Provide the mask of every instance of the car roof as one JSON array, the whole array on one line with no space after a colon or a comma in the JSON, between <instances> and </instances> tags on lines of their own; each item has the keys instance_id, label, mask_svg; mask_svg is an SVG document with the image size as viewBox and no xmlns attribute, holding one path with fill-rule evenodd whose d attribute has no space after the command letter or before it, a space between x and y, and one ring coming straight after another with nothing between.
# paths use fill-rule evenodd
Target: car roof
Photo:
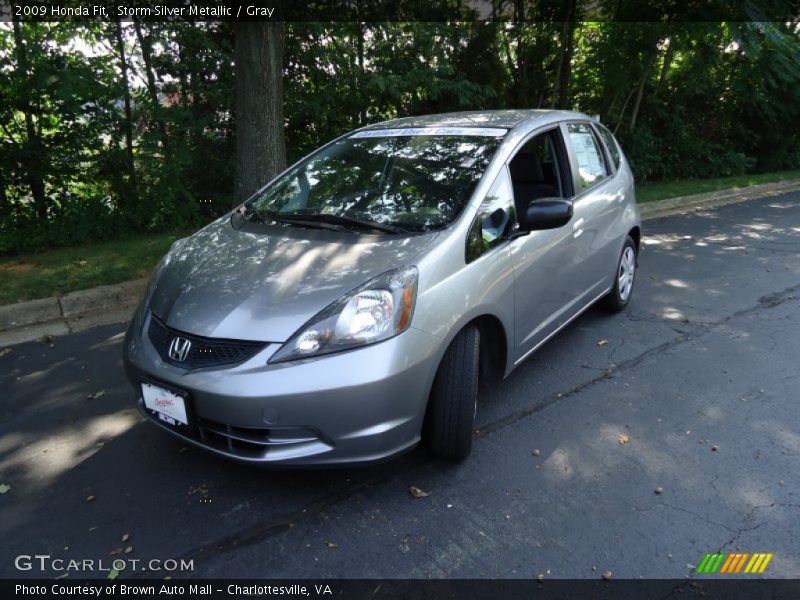
<instances>
[{"instance_id":1,"label":"car roof","mask_svg":"<svg viewBox=\"0 0 800 600\"><path fill-rule=\"evenodd\" d=\"M587 115L577 112L558 110L528 109L507 109L505 110L471 111L455 112L405 117L374 124L364 128L367 130L406 127L498 127L512 129L527 121L531 121L531 125L536 121L549 121L563 119L591 119Z\"/></svg>"}]
</instances>

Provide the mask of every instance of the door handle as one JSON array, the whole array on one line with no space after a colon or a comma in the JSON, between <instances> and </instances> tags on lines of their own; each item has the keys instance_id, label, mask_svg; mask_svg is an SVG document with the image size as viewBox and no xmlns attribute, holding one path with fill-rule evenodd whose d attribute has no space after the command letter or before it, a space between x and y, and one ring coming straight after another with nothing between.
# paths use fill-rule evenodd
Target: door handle
<instances>
[{"instance_id":1,"label":"door handle","mask_svg":"<svg viewBox=\"0 0 800 600\"><path fill-rule=\"evenodd\" d=\"M584 218L580 218L574 222L572 227L573 233L573 237L576 238L580 236L583 232L583 226L585 222Z\"/></svg>"}]
</instances>

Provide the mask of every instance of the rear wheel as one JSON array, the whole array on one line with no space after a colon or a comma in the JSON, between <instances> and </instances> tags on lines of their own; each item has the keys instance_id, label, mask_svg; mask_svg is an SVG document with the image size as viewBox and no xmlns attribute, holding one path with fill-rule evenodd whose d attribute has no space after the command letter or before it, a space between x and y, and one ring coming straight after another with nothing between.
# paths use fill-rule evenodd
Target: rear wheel
<instances>
[{"instance_id":1,"label":"rear wheel","mask_svg":"<svg viewBox=\"0 0 800 600\"><path fill-rule=\"evenodd\" d=\"M623 310L627 305L630 300L632 294L637 265L637 260L636 245L632 237L628 236L626 240L616 266L614 285L612 289L601 301L602 306L612 312L618 312Z\"/></svg>"},{"instance_id":2,"label":"rear wheel","mask_svg":"<svg viewBox=\"0 0 800 600\"><path fill-rule=\"evenodd\" d=\"M474 422L477 405L479 362L480 332L476 326L470 324L456 336L446 351L435 377L427 412L424 436L427 444L434 455L441 458L452 460L462 460L468 456L471 450Z\"/></svg>"}]
</instances>

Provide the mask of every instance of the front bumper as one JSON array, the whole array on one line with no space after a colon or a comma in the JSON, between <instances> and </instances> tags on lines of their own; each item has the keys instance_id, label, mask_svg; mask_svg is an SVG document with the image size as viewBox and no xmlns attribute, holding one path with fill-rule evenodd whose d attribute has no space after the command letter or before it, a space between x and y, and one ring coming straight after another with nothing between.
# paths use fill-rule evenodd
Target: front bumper
<instances>
[{"instance_id":1,"label":"front bumper","mask_svg":"<svg viewBox=\"0 0 800 600\"><path fill-rule=\"evenodd\" d=\"M135 388L139 408L151 421L196 446L238 461L268 465L318 466L377 462L408 450L418 443L428 396L442 351L441 340L412 328L394 338L363 348L296 362L272 365L266 363L281 344L270 344L247 361L231 366L188 371L163 362L147 335L150 316L140 309L131 324L124 345L124 360L127 376ZM141 395L142 382L150 382L185 394L190 416L190 427L172 427L157 420L145 409Z\"/></svg>"}]
</instances>

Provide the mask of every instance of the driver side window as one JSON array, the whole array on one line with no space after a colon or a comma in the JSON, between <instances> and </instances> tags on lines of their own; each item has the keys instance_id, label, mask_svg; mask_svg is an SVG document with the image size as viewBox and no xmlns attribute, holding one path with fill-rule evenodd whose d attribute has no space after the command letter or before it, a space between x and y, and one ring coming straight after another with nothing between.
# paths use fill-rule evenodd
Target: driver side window
<instances>
[{"instance_id":1,"label":"driver side window","mask_svg":"<svg viewBox=\"0 0 800 600\"><path fill-rule=\"evenodd\" d=\"M559 150L561 137L558 128L537 135L526 142L511 160L509 164L517 213L521 214L530 202L543 198L567 198L571 196L565 184L567 178L563 176L564 171Z\"/></svg>"},{"instance_id":2,"label":"driver side window","mask_svg":"<svg viewBox=\"0 0 800 600\"><path fill-rule=\"evenodd\" d=\"M466 258L467 263L472 262L486 252L503 242L516 221L516 214L512 186L506 169L502 169L482 203L467 237Z\"/></svg>"}]
</instances>

